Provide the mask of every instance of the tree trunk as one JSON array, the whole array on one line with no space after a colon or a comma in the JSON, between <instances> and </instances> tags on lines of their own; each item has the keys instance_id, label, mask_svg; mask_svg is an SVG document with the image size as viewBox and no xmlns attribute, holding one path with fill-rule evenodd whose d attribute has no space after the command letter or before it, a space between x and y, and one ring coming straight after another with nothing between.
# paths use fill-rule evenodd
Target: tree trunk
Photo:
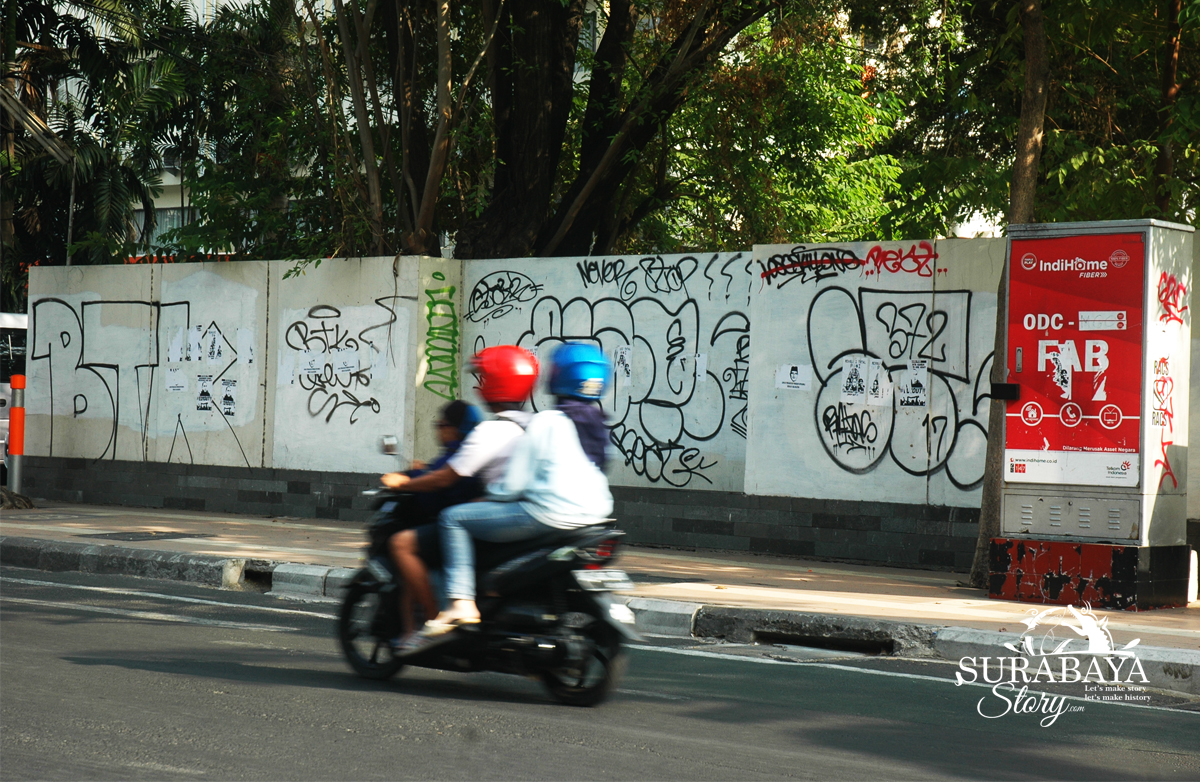
<instances>
[{"instance_id":1,"label":"tree trunk","mask_svg":"<svg viewBox=\"0 0 1200 782\"><path fill-rule=\"evenodd\" d=\"M421 200L414 226L414 231L406 245L407 252L414 254L440 255L440 244L433 230L434 211L440 192L440 185L446 165L450 141L450 124L452 117L450 27L450 0L437 0L437 52L438 64L436 94L438 121Z\"/></svg>"},{"instance_id":2,"label":"tree trunk","mask_svg":"<svg viewBox=\"0 0 1200 782\"><path fill-rule=\"evenodd\" d=\"M489 204L479 216L463 225L457 238L456 257L465 258L530 256L548 215L572 101L575 58L584 0L569 0L565 3L536 0L515 0L506 3L502 13L507 16L488 51L488 60L496 136L496 169Z\"/></svg>"},{"instance_id":3,"label":"tree trunk","mask_svg":"<svg viewBox=\"0 0 1200 782\"><path fill-rule=\"evenodd\" d=\"M1018 0L1025 53L1025 81L1017 139L1008 217L1009 225L1033 222L1035 196L1043 139L1043 130L1048 91L1048 66L1046 38L1042 13L1041 0Z\"/></svg>"},{"instance_id":4,"label":"tree trunk","mask_svg":"<svg viewBox=\"0 0 1200 782\"><path fill-rule=\"evenodd\" d=\"M622 115L616 133L603 133L600 144L591 154L600 156L594 163L582 155L580 172L562 200L552 220L546 225L539 243L542 255L578 255L591 253L605 224L613 222L609 214L617 201L617 191L637 164L637 158L660 132L669 118L683 103L687 87L694 76L713 62L736 35L768 12L768 6L756 4L739 7L732 16L723 16L719 7L710 14L710 3L702 3L697 9L691 23L680 32L671 46L647 76L647 84L637 102ZM602 243L611 244L614 237L599 237Z\"/></svg>"},{"instance_id":5,"label":"tree trunk","mask_svg":"<svg viewBox=\"0 0 1200 782\"><path fill-rule=\"evenodd\" d=\"M1045 31L1040 0L1018 0L1025 52L1025 79L1012 180L1008 220L1009 226L1033 221L1036 189L1041 156L1049 71ZM990 399L988 436L978 538L969 583L976 588L987 588L988 558L991 539L999 535L1003 466L1005 401ZM997 297L997 313L991 381L1006 382L1007 268L1001 276Z\"/></svg>"},{"instance_id":6,"label":"tree trunk","mask_svg":"<svg viewBox=\"0 0 1200 782\"><path fill-rule=\"evenodd\" d=\"M362 63L358 54L363 53L363 58L369 57L367 42L351 36L347 10L341 0L334 0L334 8L346 63L347 79L360 142L362 149L368 199L368 221L371 233L372 252L379 255L383 250L382 192L372 127L371 116L367 106L363 86ZM352 43L358 39L358 47Z\"/></svg>"},{"instance_id":7,"label":"tree trunk","mask_svg":"<svg viewBox=\"0 0 1200 782\"><path fill-rule=\"evenodd\" d=\"M1163 217L1171 217L1170 207L1171 201L1170 181L1173 175L1173 153L1171 141L1167 136L1172 126L1174 106L1180 91L1180 86L1177 82L1178 62L1180 51L1180 26L1181 0L1168 0L1167 5L1168 38L1165 44L1164 61L1162 71L1163 120L1154 177L1155 195L1156 206Z\"/></svg>"}]
</instances>

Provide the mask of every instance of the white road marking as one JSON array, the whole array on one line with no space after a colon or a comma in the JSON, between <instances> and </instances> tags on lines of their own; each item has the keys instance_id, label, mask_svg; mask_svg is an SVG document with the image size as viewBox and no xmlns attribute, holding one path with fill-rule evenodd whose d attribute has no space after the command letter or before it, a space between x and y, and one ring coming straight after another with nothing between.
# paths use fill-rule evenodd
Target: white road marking
<instances>
[{"instance_id":1,"label":"white road marking","mask_svg":"<svg viewBox=\"0 0 1200 782\"><path fill-rule=\"evenodd\" d=\"M146 611L126 610L72 603L0 596L0 602L4 602L121 616L136 619L192 624L242 630L274 632L293 632L294 628L278 626L271 626L197 618Z\"/></svg>"},{"instance_id":2,"label":"white road marking","mask_svg":"<svg viewBox=\"0 0 1200 782\"><path fill-rule=\"evenodd\" d=\"M978 687L990 690L994 685L976 682L965 682L960 686L955 680L925 675L881 670L829 663L805 662L789 662L771 659L755 658L685 649L668 648L630 644L626 648L647 651L761 664L789 665L798 667L819 668L881 676L933 682L958 686ZM1049 697L1062 697L1068 700L1090 705L1110 705L1130 708L1163 711L1175 714L1184 713L1200 716L1200 712L1131 703L1120 701L1097 701L1074 696L1045 693ZM1042 694L1041 691L1031 690L1030 694Z\"/></svg>"},{"instance_id":3,"label":"white road marking","mask_svg":"<svg viewBox=\"0 0 1200 782\"><path fill-rule=\"evenodd\" d=\"M658 698L674 701L684 701L691 700L691 698L659 692L641 690L625 688L620 688L616 690L618 693L635 695Z\"/></svg>"},{"instance_id":4,"label":"white road marking","mask_svg":"<svg viewBox=\"0 0 1200 782\"><path fill-rule=\"evenodd\" d=\"M303 615L335 620L336 615L308 611L241 604L171 595L161 593L90 586L64 584L24 579L0 577L0 582L5 582L37 586L48 586L112 594L146 597L178 602L227 607L266 612Z\"/></svg>"}]
</instances>

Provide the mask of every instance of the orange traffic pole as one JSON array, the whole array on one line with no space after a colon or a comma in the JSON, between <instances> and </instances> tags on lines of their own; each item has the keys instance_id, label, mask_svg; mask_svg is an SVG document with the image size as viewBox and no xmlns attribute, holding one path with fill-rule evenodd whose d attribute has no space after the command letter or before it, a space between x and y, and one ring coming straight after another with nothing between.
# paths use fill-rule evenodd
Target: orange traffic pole
<instances>
[{"instance_id":1,"label":"orange traffic pole","mask_svg":"<svg viewBox=\"0 0 1200 782\"><path fill-rule=\"evenodd\" d=\"M26 385L26 376L14 374L11 378L12 398L12 406L10 412L10 423L7 460L9 490L17 494L22 494L22 473L25 437L25 414L24 397Z\"/></svg>"}]
</instances>

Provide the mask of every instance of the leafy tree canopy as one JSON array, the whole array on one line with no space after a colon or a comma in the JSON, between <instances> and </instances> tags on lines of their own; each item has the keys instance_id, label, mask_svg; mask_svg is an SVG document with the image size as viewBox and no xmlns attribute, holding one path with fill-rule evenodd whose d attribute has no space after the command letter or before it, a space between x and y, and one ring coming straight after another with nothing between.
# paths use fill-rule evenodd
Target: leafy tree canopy
<instances>
[{"instance_id":1,"label":"leafy tree canopy","mask_svg":"<svg viewBox=\"0 0 1200 782\"><path fill-rule=\"evenodd\" d=\"M461 258L745 248L754 242L942 236L975 212L1001 220L1007 199L1024 68L1019 19L1013 4L954 0L472 0L331 0L258 0L202 21L168 0L4 0L4 86L74 153L64 164L37 142L27 124L4 112L4 288L18 296L28 263L64 263L69 251L73 262L105 262L157 251L182 259L220 253L237 258L311 258L405 252L437 253L447 241ZM1051 0L1045 3L1051 85L1035 214L1042 221L1151 216L1194 220L1200 115L1196 109L1200 0ZM183 180L187 220L158 246L149 246L156 195L167 167Z\"/></svg>"}]
</instances>

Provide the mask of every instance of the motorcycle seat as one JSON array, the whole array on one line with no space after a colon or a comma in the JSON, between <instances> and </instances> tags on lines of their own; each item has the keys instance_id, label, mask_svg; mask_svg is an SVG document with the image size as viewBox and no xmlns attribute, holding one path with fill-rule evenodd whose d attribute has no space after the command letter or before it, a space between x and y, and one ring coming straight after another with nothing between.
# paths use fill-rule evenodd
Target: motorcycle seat
<instances>
[{"instance_id":1,"label":"motorcycle seat","mask_svg":"<svg viewBox=\"0 0 1200 782\"><path fill-rule=\"evenodd\" d=\"M523 554L553 546L563 546L579 541L583 541L592 536L598 531L615 529L615 520L609 519L602 523L573 529L557 529L545 535L529 539L500 544L476 543L476 551L477 571L486 571Z\"/></svg>"}]
</instances>

